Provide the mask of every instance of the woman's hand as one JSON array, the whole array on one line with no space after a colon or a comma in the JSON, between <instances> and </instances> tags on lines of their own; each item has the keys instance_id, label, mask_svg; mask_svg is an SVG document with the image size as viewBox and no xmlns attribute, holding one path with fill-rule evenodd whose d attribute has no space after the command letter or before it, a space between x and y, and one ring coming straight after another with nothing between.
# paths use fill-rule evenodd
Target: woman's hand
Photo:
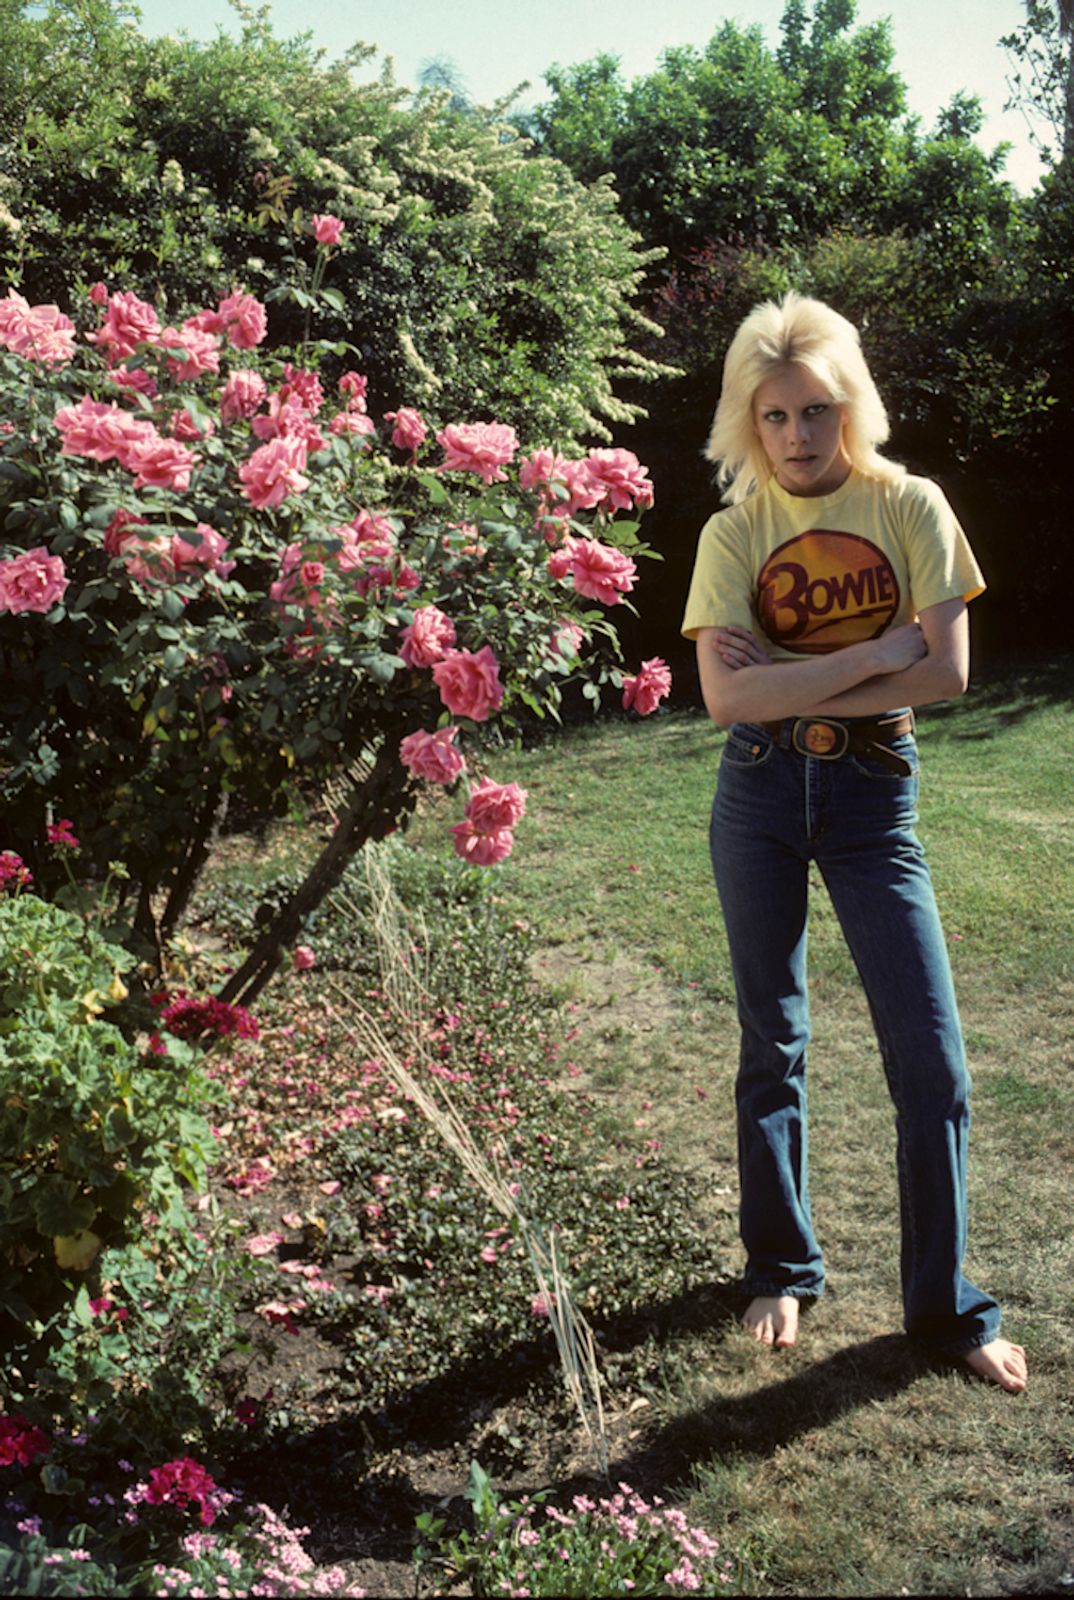
<instances>
[{"instance_id":1,"label":"woman's hand","mask_svg":"<svg viewBox=\"0 0 1074 1600\"><path fill-rule=\"evenodd\" d=\"M928 645L924 634L918 623L912 623L889 630L873 642L875 654L875 671L879 674L888 674L902 671L912 666L928 654Z\"/></svg>"},{"instance_id":2,"label":"woman's hand","mask_svg":"<svg viewBox=\"0 0 1074 1600\"><path fill-rule=\"evenodd\" d=\"M725 628L713 628L711 638L712 647L726 665L734 670L753 665L771 665L771 658L768 652L752 632L738 625L731 625Z\"/></svg>"}]
</instances>

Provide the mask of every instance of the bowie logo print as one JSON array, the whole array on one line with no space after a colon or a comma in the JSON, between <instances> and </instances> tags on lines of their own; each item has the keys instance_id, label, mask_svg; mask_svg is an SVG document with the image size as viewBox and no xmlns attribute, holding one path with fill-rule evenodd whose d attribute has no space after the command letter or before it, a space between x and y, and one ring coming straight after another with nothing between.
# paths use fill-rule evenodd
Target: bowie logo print
<instances>
[{"instance_id":1,"label":"bowie logo print","mask_svg":"<svg viewBox=\"0 0 1074 1600\"><path fill-rule=\"evenodd\" d=\"M757 616L771 642L798 654L822 654L881 635L897 614L901 596L896 574L886 554L865 537L845 532L817 529L801 533L777 548L767 559L758 577Z\"/></svg>"}]
</instances>

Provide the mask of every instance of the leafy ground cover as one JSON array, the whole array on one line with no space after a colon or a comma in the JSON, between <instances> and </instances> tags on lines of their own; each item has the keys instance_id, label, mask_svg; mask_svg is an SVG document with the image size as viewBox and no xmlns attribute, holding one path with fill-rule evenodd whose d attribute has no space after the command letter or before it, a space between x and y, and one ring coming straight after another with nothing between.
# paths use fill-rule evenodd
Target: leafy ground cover
<instances>
[{"instance_id":1,"label":"leafy ground cover","mask_svg":"<svg viewBox=\"0 0 1074 1600\"><path fill-rule=\"evenodd\" d=\"M449 818L430 802L409 839L380 848L412 923L429 1003L398 1032L401 1050L417 1029L475 1137L502 1150L505 1175L561 1237L577 1301L597 1333L605 1395L611 1483L600 1480L561 1381L548 1323L514 1231L480 1197L392 1079L352 1037L355 1004L383 1013L383 972L362 927L372 888L358 870L303 933L315 961L264 994L257 1039L229 1039L209 1057L217 1154L212 1185L194 1213L210 1255L173 1290L162 1344L173 1363L196 1365L206 1302L229 1309L212 1335L203 1404L171 1437L171 1462L192 1458L214 1489L177 1469L164 1487L148 1473L162 1424L124 1398L127 1452L104 1471L97 1424L42 1456L29 1429L9 1449L5 1540L29 1548L3 1582L43 1575L45 1592L109 1592L107 1561L42 1565L71 1536L91 1548L111 1508L86 1509L71 1461L96 1449L98 1499L172 1521L175 1547L193 1578L199 1507L215 1513L252 1573L258 1538L290 1550L301 1592L411 1594L419 1538L424 1588L470 1592L587 1592L632 1570L640 1589L732 1586L746 1593L1048 1592L1071 1571L1069 1244L1071 908L1069 672L1057 666L985 680L961 706L922 717L922 817L960 988L976 1083L970 1268L1004 1300L1008 1331L1031 1348L1032 1386L1017 1400L915 1358L898 1335L893 1131L868 1019L829 911L814 901L814 1204L833 1279L794 1352L763 1352L739 1331L731 1083L737 1046L724 954L705 856L705 824L720 736L688 710L640 726L608 720L515 755L529 810L511 860L493 875L468 871L450 855ZM191 986L235 962L234 943L303 868L322 823L316 811L300 824L225 842L175 958ZM134 1331L162 1292L127 1276L101 1286L109 1305L82 1333L141 1373ZM66 1502L41 1466L68 1470ZM155 1480L164 1504L137 1499Z\"/></svg>"}]
</instances>

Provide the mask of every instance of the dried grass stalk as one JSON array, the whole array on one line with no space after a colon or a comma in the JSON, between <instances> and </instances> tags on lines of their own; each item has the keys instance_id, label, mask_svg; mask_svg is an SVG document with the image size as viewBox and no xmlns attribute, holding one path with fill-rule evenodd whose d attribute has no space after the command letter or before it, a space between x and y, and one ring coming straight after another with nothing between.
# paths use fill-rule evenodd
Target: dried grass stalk
<instances>
[{"instance_id":1,"label":"dried grass stalk","mask_svg":"<svg viewBox=\"0 0 1074 1600\"><path fill-rule=\"evenodd\" d=\"M534 1220L507 1184L492 1152L480 1150L464 1118L439 1080L418 1078L376 1017L338 982L332 982L341 1010L328 1007L350 1040L385 1069L460 1162L470 1179L523 1243L555 1337L567 1392L577 1412L600 1471L607 1477L609 1464L600 1375L593 1332L570 1295L566 1264L558 1248L555 1231ZM406 1040L408 1058L420 1067L431 1062L422 1020L431 1013L427 974L419 969L414 933L424 946L424 928L407 926L397 895L377 851L366 848L364 858L371 905L365 914L341 890L333 893L332 902L345 919L372 927L382 989L392 1018Z\"/></svg>"}]
</instances>

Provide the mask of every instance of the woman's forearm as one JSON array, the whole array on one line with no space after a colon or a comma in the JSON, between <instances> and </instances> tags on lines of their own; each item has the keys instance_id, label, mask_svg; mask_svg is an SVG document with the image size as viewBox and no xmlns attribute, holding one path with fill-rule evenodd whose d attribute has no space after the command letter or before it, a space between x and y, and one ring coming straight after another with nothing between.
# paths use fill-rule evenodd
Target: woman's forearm
<instances>
[{"instance_id":1,"label":"woman's forearm","mask_svg":"<svg viewBox=\"0 0 1074 1600\"><path fill-rule=\"evenodd\" d=\"M715 663L714 653L699 640L699 665L703 697L710 716L723 727L735 721L763 722L813 712L821 705L850 694L876 676L880 664L870 642L850 646L833 653L799 662L747 666L735 671L721 671ZM879 681L897 679L904 674L889 674ZM887 704L900 704L896 698Z\"/></svg>"},{"instance_id":2,"label":"woman's forearm","mask_svg":"<svg viewBox=\"0 0 1074 1600\"><path fill-rule=\"evenodd\" d=\"M877 715L894 708L906 706L917 707L960 697L966 685L951 675L923 671L926 663L922 662L903 672L870 679L808 707L802 715L845 717Z\"/></svg>"}]
</instances>

